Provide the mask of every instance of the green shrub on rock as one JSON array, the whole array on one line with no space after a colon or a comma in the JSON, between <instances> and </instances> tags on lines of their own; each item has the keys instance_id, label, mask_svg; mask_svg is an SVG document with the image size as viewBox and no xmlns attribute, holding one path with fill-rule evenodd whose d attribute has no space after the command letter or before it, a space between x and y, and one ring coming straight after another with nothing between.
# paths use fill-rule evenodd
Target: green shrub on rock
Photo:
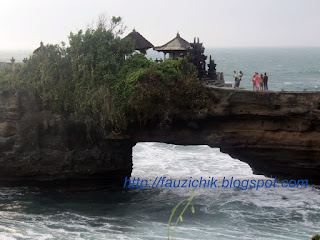
<instances>
[{"instance_id":1,"label":"green shrub on rock","mask_svg":"<svg viewBox=\"0 0 320 240\"><path fill-rule=\"evenodd\" d=\"M207 99L206 93L197 79L195 67L184 59L177 60L167 60L161 63L156 63L139 53L134 53L134 44L129 38L121 39L121 18L113 18L109 25L99 21L97 28L90 28L85 31L80 30L77 34L71 33L69 37L69 44L53 45L49 44L43 49L32 55L26 63L18 67L2 81L1 86L7 88L22 88L33 92L39 96L42 101L44 108L50 109L61 114L72 114L78 119L85 122L89 126L99 127L105 134L112 132L120 133L125 131L130 125L139 125L150 122L157 125L169 125L174 117L183 112L197 113L205 107Z\"/></svg>"}]
</instances>

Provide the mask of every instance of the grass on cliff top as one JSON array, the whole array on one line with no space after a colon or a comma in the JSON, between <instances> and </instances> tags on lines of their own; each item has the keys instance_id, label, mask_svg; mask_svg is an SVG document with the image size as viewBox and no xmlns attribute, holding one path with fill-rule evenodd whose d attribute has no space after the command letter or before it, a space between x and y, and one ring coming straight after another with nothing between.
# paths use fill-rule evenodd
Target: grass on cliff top
<instances>
[{"instance_id":1,"label":"grass on cliff top","mask_svg":"<svg viewBox=\"0 0 320 240\"><path fill-rule=\"evenodd\" d=\"M62 114L72 114L78 119L85 122L89 126L97 127L106 134L111 132L122 133L131 125L142 125L149 122L159 125L169 125L174 117L181 112L199 113L206 106L207 96L196 76L196 70L194 66L183 59L177 61L167 60L161 63L156 63L148 59L144 55L134 52L134 42L127 38L119 38L123 32L121 26L121 18L113 17L109 24L100 20L96 28L90 28L85 31L81 30L77 33L71 33L69 37L69 46L63 43L59 45L46 45L44 49L31 56L26 64L15 67L11 72L0 75L1 83L1 89L17 88L31 91L38 95L46 108Z\"/></svg>"}]
</instances>

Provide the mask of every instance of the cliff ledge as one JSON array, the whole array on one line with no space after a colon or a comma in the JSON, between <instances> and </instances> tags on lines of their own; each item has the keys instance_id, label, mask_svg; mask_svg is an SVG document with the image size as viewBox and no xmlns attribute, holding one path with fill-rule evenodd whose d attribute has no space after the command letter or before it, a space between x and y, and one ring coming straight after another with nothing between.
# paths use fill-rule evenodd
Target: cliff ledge
<instances>
[{"instance_id":1,"label":"cliff ledge","mask_svg":"<svg viewBox=\"0 0 320 240\"><path fill-rule=\"evenodd\" d=\"M77 122L74 118L55 114L49 111L41 109L39 102L34 95L20 91L5 91L0 96L0 185L39 185L56 188L62 186L68 189L84 189L121 186L125 176L130 176L132 168L132 147L138 142L161 142L188 145L206 144L212 147L219 147L224 152L235 158L248 163L257 174L286 178L306 179L315 184L320 184L320 177L318 173L320 169L320 92L258 92L219 88L209 88L212 105L207 107L207 111L196 116L185 113L177 114L170 126L161 128L152 125L138 126L131 126L125 136L111 136L106 139L94 133L88 133L84 124Z\"/></svg>"}]
</instances>

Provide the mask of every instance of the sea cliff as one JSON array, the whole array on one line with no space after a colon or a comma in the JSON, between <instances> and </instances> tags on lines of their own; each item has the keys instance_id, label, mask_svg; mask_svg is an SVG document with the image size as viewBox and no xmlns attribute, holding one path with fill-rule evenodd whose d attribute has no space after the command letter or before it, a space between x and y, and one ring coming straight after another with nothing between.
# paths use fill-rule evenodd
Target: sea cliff
<instances>
[{"instance_id":1,"label":"sea cliff","mask_svg":"<svg viewBox=\"0 0 320 240\"><path fill-rule=\"evenodd\" d=\"M73 190L106 187L118 187L122 185L124 178L130 176L132 169L132 147L138 142L161 142L186 145L206 144L212 147L217 147L234 158L248 163L256 173L276 177L304 178L315 184L320 184L320 178L318 173L320 168L320 92L258 92L220 88L214 88L206 87L212 103L204 111L196 115L188 111L176 113L170 125L166 126L160 126L151 121L141 125L131 125L125 133L117 135L113 133L107 136L103 136L93 129L88 130L86 125L71 115L60 115L44 109L35 95L25 91L17 91L13 90L3 91L0 96L0 185L36 185Z\"/></svg>"}]
</instances>

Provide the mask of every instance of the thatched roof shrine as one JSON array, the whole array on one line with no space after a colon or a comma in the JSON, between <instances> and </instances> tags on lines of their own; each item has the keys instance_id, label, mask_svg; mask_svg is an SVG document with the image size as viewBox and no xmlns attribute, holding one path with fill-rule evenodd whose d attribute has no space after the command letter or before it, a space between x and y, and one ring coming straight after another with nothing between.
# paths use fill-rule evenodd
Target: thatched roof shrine
<instances>
[{"instance_id":1,"label":"thatched roof shrine","mask_svg":"<svg viewBox=\"0 0 320 240\"><path fill-rule=\"evenodd\" d=\"M147 49L155 47L147 40L138 32L133 29L134 30L125 37L125 38L129 37L133 40L135 41L135 50L139 50L140 52L145 54Z\"/></svg>"},{"instance_id":2,"label":"thatched roof shrine","mask_svg":"<svg viewBox=\"0 0 320 240\"><path fill-rule=\"evenodd\" d=\"M163 52L164 54L169 53L170 57L171 58L175 59L179 57L180 56L184 56L189 49L191 49L191 47L190 43L185 40L182 38L181 38L179 33L177 33L177 36L173 39L167 43L163 45L158 47L154 47L154 51L155 50L159 52Z\"/></svg>"},{"instance_id":3,"label":"thatched roof shrine","mask_svg":"<svg viewBox=\"0 0 320 240\"><path fill-rule=\"evenodd\" d=\"M36 49L35 49L33 53L36 53L45 49L45 47L42 41L40 43L40 47L39 47Z\"/></svg>"}]
</instances>

